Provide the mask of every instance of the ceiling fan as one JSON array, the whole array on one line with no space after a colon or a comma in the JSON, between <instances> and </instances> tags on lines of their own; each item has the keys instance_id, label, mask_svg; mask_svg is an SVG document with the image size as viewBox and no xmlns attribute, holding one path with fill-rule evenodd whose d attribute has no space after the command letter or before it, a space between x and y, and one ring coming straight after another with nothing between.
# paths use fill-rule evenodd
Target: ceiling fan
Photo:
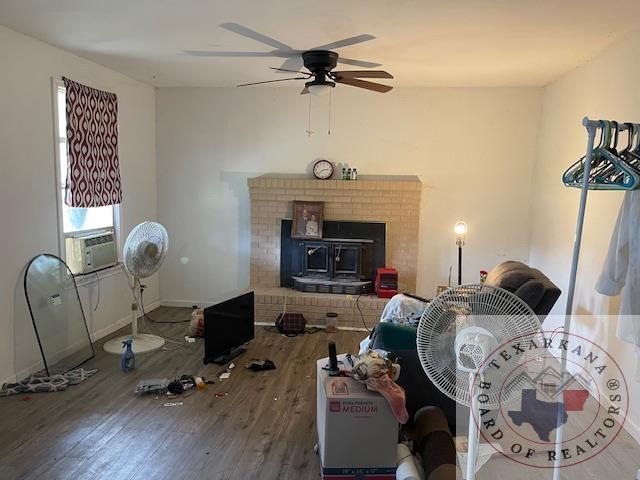
<instances>
[{"instance_id":1,"label":"ceiling fan","mask_svg":"<svg viewBox=\"0 0 640 480\"><path fill-rule=\"evenodd\" d=\"M392 75L385 71L379 70L356 70L336 71L332 70L340 63L368 68L380 67L380 64L376 63L340 57L337 53L331 50L375 39L374 35L364 34L348 38L306 50L296 50L286 44L236 23L224 23L219 26L225 29L260 42L275 48L271 51L238 52L230 51L199 51L187 50L182 53L194 56L217 57L268 57L285 58L284 63L279 67L270 69L280 72L299 73L299 76L273 80L240 84L238 87L293 80L307 80L301 94L306 94L316 89L325 89L329 87L335 87L336 82L381 93L387 92L394 87L364 80L361 78L380 78L393 79ZM309 71L301 71L302 66Z\"/></svg>"}]
</instances>

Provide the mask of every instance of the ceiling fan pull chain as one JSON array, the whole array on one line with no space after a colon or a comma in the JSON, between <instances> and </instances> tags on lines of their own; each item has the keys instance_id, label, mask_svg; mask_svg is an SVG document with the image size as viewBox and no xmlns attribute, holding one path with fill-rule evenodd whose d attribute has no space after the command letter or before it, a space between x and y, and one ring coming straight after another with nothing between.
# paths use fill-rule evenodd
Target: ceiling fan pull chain
<instances>
[{"instance_id":1,"label":"ceiling fan pull chain","mask_svg":"<svg viewBox=\"0 0 640 480\"><path fill-rule=\"evenodd\" d=\"M311 113L312 99L312 95L309 95L309 105L308 124L308 128L306 131L306 133L308 134L309 138L313 132L312 133L311 126Z\"/></svg>"},{"instance_id":2,"label":"ceiling fan pull chain","mask_svg":"<svg viewBox=\"0 0 640 480\"><path fill-rule=\"evenodd\" d=\"M331 135L331 108L332 102L331 104L332 94L332 89L333 88L329 89L329 100L328 119L328 135Z\"/></svg>"}]
</instances>

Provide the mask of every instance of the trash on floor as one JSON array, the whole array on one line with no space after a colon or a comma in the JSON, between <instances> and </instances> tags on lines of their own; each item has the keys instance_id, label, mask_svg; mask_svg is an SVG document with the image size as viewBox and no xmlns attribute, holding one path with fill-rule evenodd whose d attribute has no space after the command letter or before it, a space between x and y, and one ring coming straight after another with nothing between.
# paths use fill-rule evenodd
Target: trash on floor
<instances>
[{"instance_id":1,"label":"trash on floor","mask_svg":"<svg viewBox=\"0 0 640 480\"><path fill-rule=\"evenodd\" d=\"M182 406L183 404L183 402L182 401L179 401L175 402L166 402L162 405L165 407Z\"/></svg>"},{"instance_id":2,"label":"trash on floor","mask_svg":"<svg viewBox=\"0 0 640 480\"><path fill-rule=\"evenodd\" d=\"M185 341L188 343L195 343L196 339L194 337L186 336L185 337Z\"/></svg>"},{"instance_id":3,"label":"trash on floor","mask_svg":"<svg viewBox=\"0 0 640 480\"><path fill-rule=\"evenodd\" d=\"M161 379L150 379L140 380L136 386L135 391L136 395L152 393L157 394L165 393L171 381L167 378Z\"/></svg>"},{"instance_id":4,"label":"trash on floor","mask_svg":"<svg viewBox=\"0 0 640 480\"><path fill-rule=\"evenodd\" d=\"M99 369L90 369L78 368L69 371L63 374L59 374L48 376L41 374L35 374L19 382L13 383L4 383L0 389L0 397L23 393L36 393L62 391L73 385L77 385L96 373Z\"/></svg>"},{"instance_id":5,"label":"trash on floor","mask_svg":"<svg viewBox=\"0 0 640 480\"><path fill-rule=\"evenodd\" d=\"M184 388L182 384L177 381L173 381L168 384L167 390L167 394L179 395L183 393L184 392Z\"/></svg>"},{"instance_id":6,"label":"trash on floor","mask_svg":"<svg viewBox=\"0 0 640 480\"><path fill-rule=\"evenodd\" d=\"M196 380L193 376L189 375L182 375L180 378L170 382L167 387L167 395L180 395L196 386Z\"/></svg>"},{"instance_id":7,"label":"trash on floor","mask_svg":"<svg viewBox=\"0 0 640 480\"><path fill-rule=\"evenodd\" d=\"M194 337L204 337L204 309L196 309L192 311L190 323L188 330L189 336Z\"/></svg>"},{"instance_id":8,"label":"trash on floor","mask_svg":"<svg viewBox=\"0 0 640 480\"><path fill-rule=\"evenodd\" d=\"M255 372L276 369L275 363L268 359L263 360L253 360L246 364L246 368L251 370Z\"/></svg>"},{"instance_id":9,"label":"trash on floor","mask_svg":"<svg viewBox=\"0 0 640 480\"><path fill-rule=\"evenodd\" d=\"M217 398L221 398L227 396L228 396L228 392L224 391L226 392L218 392L214 393L214 396Z\"/></svg>"},{"instance_id":10,"label":"trash on floor","mask_svg":"<svg viewBox=\"0 0 640 480\"><path fill-rule=\"evenodd\" d=\"M235 368L235 364L233 362L229 364L224 372L219 376L219 380L229 379L227 378L229 378L231 374L231 370Z\"/></svg>"}]
</instances>

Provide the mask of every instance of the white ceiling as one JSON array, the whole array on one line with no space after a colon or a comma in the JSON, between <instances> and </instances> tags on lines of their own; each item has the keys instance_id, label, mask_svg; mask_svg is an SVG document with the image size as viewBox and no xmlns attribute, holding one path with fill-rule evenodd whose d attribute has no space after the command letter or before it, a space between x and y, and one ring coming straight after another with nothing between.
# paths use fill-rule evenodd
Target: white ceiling
<instances>
[{"instance_id":1,"label":"white ceiling","mask_svg":"<svg viewBox=\"0 0 640 480\"><path fill-rule=\"evenodd\" d=\"M219 27L223 22L235 22L276 39L296 49L311 48L351 36L368 33L378 38L367 42L338 49L341 56L379 63L396 77L391 83L397 86L536 86L545 84L586 61L631 31L640 29L640 0L360 0L0 0L0 24L55 45L140 80L158 86L231 86L238 83L283 78L267 68L279 66L284 59L259 57L249 58L194 57L183 54L183 50L270 51L271 47Z\"/></svg>"}]
</instances>

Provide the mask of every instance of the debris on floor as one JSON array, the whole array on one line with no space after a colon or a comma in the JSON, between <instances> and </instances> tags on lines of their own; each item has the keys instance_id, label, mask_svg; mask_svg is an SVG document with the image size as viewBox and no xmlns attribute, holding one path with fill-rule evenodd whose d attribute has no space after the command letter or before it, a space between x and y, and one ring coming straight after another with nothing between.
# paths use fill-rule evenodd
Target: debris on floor
<instances>
[{"instance_id":1,"label":"debris on floor","mask_svg":"<svg viewBox=\"0 0 640 480\"><path fill-rule=\"evenodd\" d=\"M214 393L214 396L217 398L221 398L227 396L228 396L228 392L224 391L226 392L218 392Z\"/></svg>"},{"instance_id":2,"label":"debris on floor","mask_svg":"<svg viewBox=\"0 0 640 480\"><path fill-rule=\"evenodd\" d=\"M255 360L255 359L250 362L246 364L246 368L251 370L255 372L261 371L272 370L276 369L275 365L272 361L268 359L262 360Z\"/></svg>"},{"instance_id":3,"label":"debris on floor","mask_svg":"<svg viewBox=\"0 0 640 480\"><path fill-rule=\"evenodd\" d=\"M219 376L219 380L224 380L229 378L231 374L231 370L235 368L235 364L233 362L229 364L224 372Z\"/></svg>"},{"instance_id":4,"label":"debris on floor","mask_svg":"<svg viewBox=\"0 0 640 480\"><path fill-rule=\"evenodd\" d=\"M169 378L164 378L162 379L148 379L140 380L136 386L135 391L135 395L148 394L150 393L155 394L160 394L165 393L170 382Z\"/></svg>"},{"instance_id":5,"label":"debris on floor","mask_svg":"<svg viewBox=\"0 0 640 480\"><path fill-rule=\"evenodd\" d=\"M182 401L179 401L175 402L166 402L162 405L165 407L182 406L183 404L183 402Z\"/></svg>"}]
</instances>

